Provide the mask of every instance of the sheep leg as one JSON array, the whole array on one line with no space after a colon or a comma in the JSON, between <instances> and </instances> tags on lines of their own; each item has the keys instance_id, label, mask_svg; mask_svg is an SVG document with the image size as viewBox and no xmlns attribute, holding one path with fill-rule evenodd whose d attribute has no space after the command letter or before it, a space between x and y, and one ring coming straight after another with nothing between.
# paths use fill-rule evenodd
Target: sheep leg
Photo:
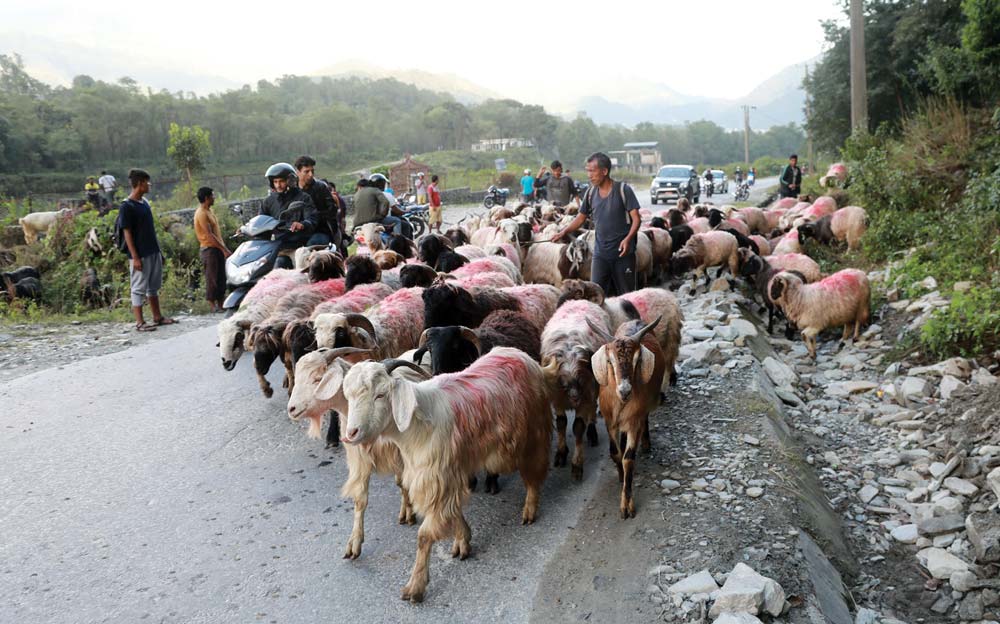
<instances>
[{"instance_id":1,"label":"sheep leg","mask_svg":"<svg viewBox=\"0 0 1000 624\"><path fill-rule=\"evenodd\" d=\"M271 386L263 373L257 372L257 375L260 388L262 392L266 398L271 398L273 395L273 390Z\"/></svg>"},{"instance_id":2,"label":"sheep leg","mask_svg":"<svg viewBox=\"0 0 1000 624\"><path fill-rule=\"evenodd\" d=\"M455 523L455 537L451 553L453 558L458 558L463 561L468 557L470 549L471 533L471 529L468 524L463 515L460 515L458 520Z\"/></svg>"},{"instance_id":3,"label":"sheep leg","mask_svg":"<svg viewBox=\"0 0 1000 624\"><path fill-rule=\"evenodd\" d=\"M343 558L348 559L356 559L360 556L362 546L364 539L364 519L365 513L368 503L368 489L371 473L366 471L366 473L362 478L362 488L358 495L354 497L354 513L352 531Z\"/></svg>"},{"instance_id":4,"label":"sheep leg","mask_svg":"<svg viewBox=\"0 0 1000 624\"><path fill-rule=\"evenodd\" d=\"M641 436L641 449L647 453L651 451L651 439L649 429L649 415L647 413L643 420L643 426Z\"/></svg>"},{"instance_id":5,"label":"sheep leg","mask_svg":"<svg viewBox=\"0 0 1000 624\"><path fill-rule=\"evenodd\" d=\"M467 483L469 490L473 492L475 491L478 484L478 476L474 473L469 476Z\"/></svg>"},{"instance_id":6,"label":"sheep leg","mask_svg":"<svg viewBox=\"0 0 1000 624\"><path fill-rule=\"evenodd\" d=\"M499 482L499 475L494 473L487 472L486 478L485 489L486 492L494 495L500 493Z\"/></svg>"},{"instance_id":7,"label":"sheep leg","mask_svg":"<svg viewBox=\"0 0 1000 624\"><path fill-rule=\"evenodd\" d=\"M620 506L620 511L622 519L627 519L631 517L635 517L635 506L632 488L634 475L635 459L638 434L634 431L628 431L623 460L624 478Z\"/></svg>"},{"instance_id":8,"label":"sheep leg","mask_svg":"<svg viewBox=\"0 0 1000 624\"><path fill-rule=\"evenodd\" d=\"M416 557L409 581L404 587L401 594L401 598L416 603L422 602L429 580L429 573L428 566L432 547L439 537L444 528L438 518L426 517L418 530Z\"/></svg>"},{"instance_id":9,"label":"sheep leg","mask_svg":"<svg viewBox=\"0 0 1000 624\"><path fill-rule=\"evenodd\" d=\"M398 517L398 524L402 524L412 525L416 523L416 514L412 506L412 503L409 497L408 490L403 486L401 473L396 473L395 477L396 485L399 487L401 496L400 509Z\"/></svg>"},{"instance_id":10,"label":"sheep leg","mask_svg":"<svg viewBox=\"0 0 1000 624\"><path fill-rule=\"evenodd\" d=\"M817 343L816 338L816 333L811 331L811 329L807 329L802 332L803 339L806 344L810 357L815 360L816 356Z\"/></svg>"},{"instance_id":11,"label":"sheep leg","mask_svg":"<svg viewBox=\"0 0 1000 624\"><path fill-rule=\"evenodd\" d=\"M329 413L329 424L326 439L326 448L336 447L339 445L340 437L340 427L339 416L336 411L331 410Z\"/></svg>"},{"instance_id":12,"label":"sheep leg","mask_svg":"<svg viewBox=\"0 0 1000 624\"><path fill-rule=\"evenodd\" d=\"M619 484L623 482L624 477L621 454L618 443L618 434L617 430L608 425L607 430L609 445L609 456L615 465L618 472L618 476Z\"/></svg>"},{"instance_id":13,"label":"sheep leg","mask_svg":"<svg viewBox=\"0 0 1000 624\"><path fill-rule=\"evenodd\" d=\"M597 431L596 422L592 421L587 425L586 434L588 442L591 447L597 447L599 443L599 437Z\"/></svg>"},{"instance_id":14,"label":"sheep leg","mask_svg":"<svg viewBox=\"0 0 1000 624\"><path fill-rule=\"evenodd\" d=\"M568 452L568 448L566 438L567 418L566 413L562 412L557 414L556 421L556 426L558 439L557 444L557 449L554 462L555 467L565 466L567 462Z\"/></svg>"},{"instance_id":15,"label":"sheep leg","mask_svg":"<svg viewBox=\"0 0 1000 624\"><path fill-rule=\"evenodd\" d=\"M577 409L573 425L573 431L575 439L575 451L572 463L571 471L573 479L579 481L583 479L584 446L584 435L586 428L596 420L594 411L595 407L591 405Z\"/></svg>"}]
</instances>

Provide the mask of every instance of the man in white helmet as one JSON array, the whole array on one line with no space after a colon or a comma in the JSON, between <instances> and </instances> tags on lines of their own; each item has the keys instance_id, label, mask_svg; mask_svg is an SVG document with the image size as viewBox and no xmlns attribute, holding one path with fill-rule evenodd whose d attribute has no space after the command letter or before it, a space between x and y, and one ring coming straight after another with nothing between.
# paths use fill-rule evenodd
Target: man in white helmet
<instances>
[{"instance_id":1,"label":"man in white helmet","mask_svg":"<svg viewBox=\"0 0 1000 624\"><path fill-rule=\"evenodd\" d=\"M535 193L534 184L535 186L535 179L531 174L530 169L525 169L523 177L519 180L522 188L522 200L527 203L529 203L533 201Z\"/></svg>"}]
</instances>

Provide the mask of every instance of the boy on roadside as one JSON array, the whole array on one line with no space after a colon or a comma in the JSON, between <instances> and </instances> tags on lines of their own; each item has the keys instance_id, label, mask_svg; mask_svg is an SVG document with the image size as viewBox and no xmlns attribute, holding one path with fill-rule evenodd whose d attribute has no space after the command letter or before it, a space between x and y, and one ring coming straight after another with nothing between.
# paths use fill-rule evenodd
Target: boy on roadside
<instances>
[{"instance_id":1,"label":"boy on roadside","mask_svg":"<svg viewBox=\"0 0 1000 624\"><path fill-rule=\"evenodd\" d=\"M155 223L150 206L144 197L150 190L150 176L146 171L139 169L131 169L128 175L131 186L131 193L123 202L119 209L119 216L127 248L126 254L130 259L130 279L132 308L136 323L136 330L141 332L155 331L156 326L175 324L175 320L164 316L160 310L158 292L162 285L163 258L156 235ZM153 324L148 324L144 321L142 309L144 297L148 299L153 317Z\"/></svg>"},{"instance_id":2,"label":"boy on roadside","mask_svg":"<svg viewBox=\"0 0 1000 624\"><path fill-rule=\"evenodd\" d=\"M217 219L211 209L215 200L213 189L209 187L202 187L196 192L199 204L194 216L194 230L200 246L200 256L204 267L206 298L209 302L212 312L222 312L226 285L225 260L232 254L221 238L221 230Z\"/></svg>"}]
</instances>

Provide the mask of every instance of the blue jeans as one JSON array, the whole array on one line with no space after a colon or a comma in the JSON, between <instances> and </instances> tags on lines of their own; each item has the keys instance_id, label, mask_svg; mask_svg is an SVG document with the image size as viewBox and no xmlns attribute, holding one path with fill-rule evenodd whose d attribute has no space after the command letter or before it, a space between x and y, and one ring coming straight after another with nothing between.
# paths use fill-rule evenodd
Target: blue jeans
<instances>
[{"instance_id":1,"label":"blue jeans","mask_svg":"<svg viewBox=\"0 0 1000 624\"><path fill-rule=\"evenodd\" d=\"M394 234L398 235L402 235L408 238L412 238L412 229L409 223L398 217L392 215L388 215L382 220L382 224L388 227L391 226Z\"/></svg>"},{"instance_id":2,"label":"blue jeans","mask_svg":"<svg viewBox=\"0 0 1000 624\"><path fill-rule=\"evenodd\" d=\"M330 244L331 240L330 236L327 234L322 232L318 232L311 235L306 244L306 246L322 245L326 245Z\"/></svg>"}]
</instances>

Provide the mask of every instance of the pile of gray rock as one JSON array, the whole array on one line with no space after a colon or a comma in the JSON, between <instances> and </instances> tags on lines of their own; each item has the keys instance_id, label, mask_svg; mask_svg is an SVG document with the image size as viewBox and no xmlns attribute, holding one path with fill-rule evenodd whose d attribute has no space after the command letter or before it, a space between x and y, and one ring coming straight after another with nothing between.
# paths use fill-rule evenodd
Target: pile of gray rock
<instances>
[{"instance_id":1,"label":"pile of gray rock","mask_svg":"<svg viewBox=\"0 0 1000 624\"><path fill-rule=\"evenodd\" d=\"M686 619L695 618L699 621L710 619L719 624L751 624L760 622L757 616L766 614L777 617L787 612L790 607L781 585L772 579L761 575L749 566L740 562L730 572L713 574L707 569L688 576L676 572L672 567L663 565L653 569L650 574L657 577L657 581L648 587L650 599L662 605L668 612L672 611L670 619Z\"/></svg>"}]
</instances>

